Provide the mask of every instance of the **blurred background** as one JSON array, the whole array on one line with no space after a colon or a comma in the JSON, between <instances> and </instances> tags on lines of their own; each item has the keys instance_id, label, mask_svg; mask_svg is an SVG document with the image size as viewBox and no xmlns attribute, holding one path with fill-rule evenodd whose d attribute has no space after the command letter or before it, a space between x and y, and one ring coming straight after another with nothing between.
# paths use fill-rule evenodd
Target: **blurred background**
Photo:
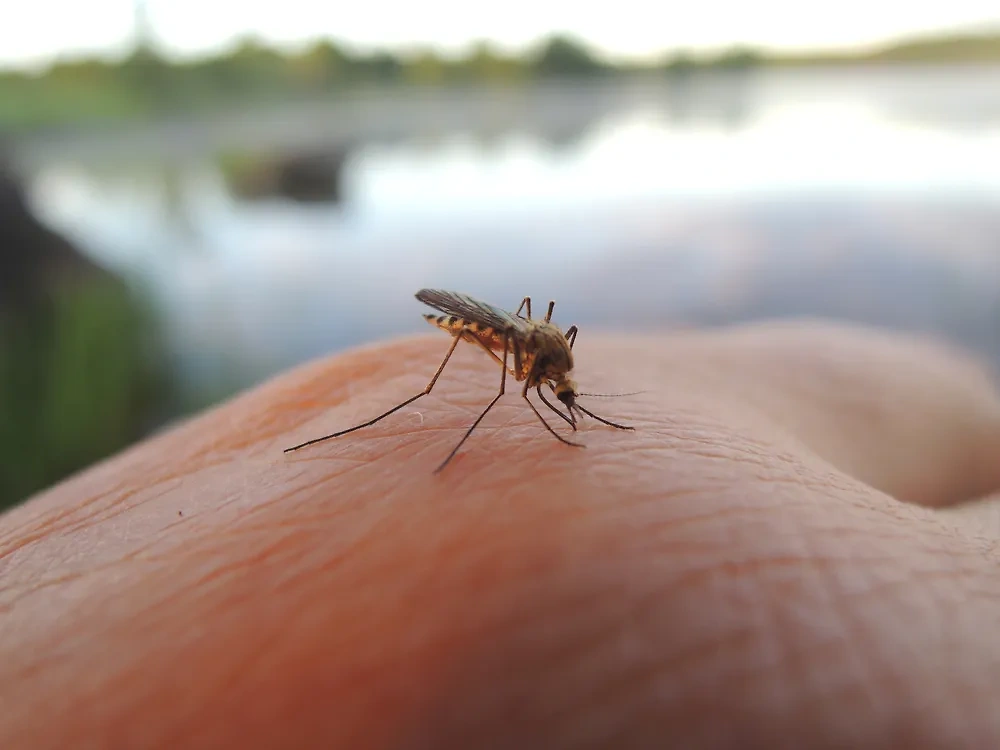
<instances>
[{"instance_id":1,"label":"blurred background","mask_svg":"<svg viewBox=\"0 0 1000 750\"><path fill-rule=\"evenodd\" d=\"M0 27L0 507L10 505L171 422L299 362L376 339L427 330L412 294L423 285L456 289L513 310L524 295L557 300L557 322L586 330L705 325L787 316L823 316L939 335L1000 364L1000 14L994 0L915 4L846 0L827 8L781 0L706 2L659 8L643 0L621 0L605 10L567 2L479 5L443 0L406 4L370 0L350 7L293 0L257 5L225 0L32 0Z\"/></svg>"}]
</instances>

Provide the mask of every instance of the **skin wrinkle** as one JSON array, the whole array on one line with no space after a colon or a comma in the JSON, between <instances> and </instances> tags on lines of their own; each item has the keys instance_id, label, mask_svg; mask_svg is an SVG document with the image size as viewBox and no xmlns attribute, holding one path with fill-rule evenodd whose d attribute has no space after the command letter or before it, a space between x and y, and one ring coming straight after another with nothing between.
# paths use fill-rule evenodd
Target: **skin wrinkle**
<instances>
[{"instance_id":1,"label":"skin wrinkle","mask_svg":"<svg viewBox=\"0 0 1000 750\"><path fill-rule=\"evenodd\" d=\"M627 663L646 653L646 649L634 647L623 653L617 646L621 639L612 637L613 633L594 632L588 642L565 649L561 661L552 664L552 671L567 674L569 685L580 686L574 695L568 697L563 686L563 698L571 698L560 710L557 706L544 717L549 721L563 719L576 731L572 734L588 744L596 744L604 737L614 734L627 724L629 716L614 715L621 712L603 710L602 707L615 705L615 699L620 693L634 689L636 685L649 683L657 671L655 663L648 669L629 667ZM608 643L615 651L629 657L624 664L619 664L613 675L606 673L603 681L594 683L586 679L586 673L594 668L591 664L596 656L599 661L605 659L601 645ZM587 723L579 721L582 716L595 716L595 711L606 718L603 729L596 727L594 722ZM627 620L634 620L642 613L638 610L624 613ZM551 659L559 655L549 646L546 650L547 657ZM580 712L577 708L580 703L592 707L588 712ZM582 679L573 679L573 673L579 673ZM611 623L612 630L618 626ZM720 645L717 641L713 647Z\"/></svg>"},{"instance_id":2,"label":"skin wrinkle","mask_svg":"<svg viewBox=\"0 0 1000 750\"><path fill-rule=\"evenodd\" d=\"M169 606L169 602L165 602L165 605ZM150 610L146 610L147 612L148 615L150 611ZM156 618L157 620L158 622L160 618ZM126 675L126 680L128 679Z\"/></svg>"},{"instance_id":3,"label":"skin wrinkle","mask_svg":"<svg viewBox=\"0 0 1000 750\"><path fill-rule=\"evenodd\" d=\"M826 494L829 488L858 487L863 484L850 479L796 438L786 433L781 435L783 445L791 447L779 449L776 444L768 444L759 439L753 440L742 439L732 432L732 423L727 427L713 425L714 432L708 431L700 433L681 430L672 437L676 447L688 455L726 461L746 461L760 470L754 476L771 484L786 482ZM811 454L816 460L810 463L824 469L817 475L803 466L804 458ZM774 471L774 463L779 462L781 471ZM720 431L727 435L727 439L720 441ZM796 476L790 478L786 476L789 470ZM654 451L659 452L663 447L657 447Z\"/></svg>"},{"instance_id":4,"label":"skin wrinkle","mask_svg":"<svg viewBox=\"0 0 1000 750\"><path fill-rule=\"evenodd\" d=\"M512 608L508 607L504 607L501 611L512 612L517 612L517 610Z\"/></svg>"},{"instance_id":5,"label":"skin wrinkle","mask_svg":"<svg viewBox=\"0 0 1000 750\"><path fill-rule=\"evenodd\" d=\"M664 674L673 672L676 670L671 667L677 666L675 665L665 664L667 665L660 664L658 670L654 665L653 672L656 673L660 673ZM682 652L684 654L690 653L690 647L686 647ZM599 642L604 639L598 639L598 643ZM543 695L546 692L541 691Z\"/></svg>"},{"instance_id":6,"label":"skin wrinkle","mask_svg":"<svg viewBox=\"0 0 1000 750\"><path fill-rule=\"evenodd\" d=\"M815 441L815 430L807 429L829 406L831 395L835 397L838 419L844 419L842 399L847 395L871 393L867 402L875 409L881 404L906 404L909 399L901 397L908 386L923 403L941 402L934 432L912 429L918 425L911 424L899 433L927 436L938 442L938 449L964 444L961 440L939 439L942 425L957 420L950 415L975 414L974 424L982 439L970 443L979 454L975 472L966 470L970 460L958 462L950 479L960 490L946 502L962 500L1000 482L1000 463L987 461L987 457L1000 451L1000 439L994 426L1000 415L1000 404L990 378L962 357L934 360L932 366L913 367L913 352L926 354L939 352L941 348L916 341L902 347L898 341L887 347L881 336L825 324L818 330L790 324L767 326L765 347L785 346L783 360L797 350L801 367L785 367L792 377L773 367L766 377L746 378L744 382L756 385L744 391L744 399L758 404L772 421L777 416L796 433L811 432ZM828 380L830 357L805 339L819 334L831 343L829 350L838 352L837 341L848 336L857 350L856 359L875 369L893 367L892 378L883 379L893 384L894 392L888 392L882 383L864 388L834 388ZM858 453L851 444L833 445L828 436L843 433L827 430L818 446L840 469L862 477L870 483L878 479L867 466L872 460L844 460L844 451ZM759 328L750 328L739 335L731 329L717 335L730 346L717 346L704 357L708 361L732 356L739 346L734 339L757 346L765 336ZM913 472L912 480L907 487L897 488L875 485L889 493L927 503L928 488L934 485ZM932 373L937 380L934 387L912 388L913 371ZM775 397L798 402L797 410L774 409ZM948 386L959 375L969 383L961 393ZM913 421L897 405L891 415L894 421ZM698 346L711 347L712 336L704 336ZM875 456L886 452L876 442L870 455ZM817 377L811 380L801 375L810 369L815 369ZM762 355L757 361L770 368L770 359ZM716 372L725 372L725 363L716 361ZM969 431L973 426L968 419L959 429ZM902 465L896 474L901 477L909 476ZM793 421L787 419L792 414L807 415ZM972 399L976 409L963 408ZM821 384L818 388L807 388L812 381ZM787 346L791 341L801 345L796 348ZM940 394L953 394L942 401ZM993 471L984 473L986 467L992 467Z\"/></svg>"},{"instance_id":7,"label":"skin wrinkle","mask_svg":"<svg viewBox=\"0 0 1000 750\"><path fill-rule=\"evenodd\" d=\"M77 514L81 508L85 508L98 502L104 498L100 496L94 496L83 501L79 506L75 505L69 507L63 511L41 521L32 528L21 529L14 525L8 537L11 541L0 538L0 564L5 563L7 558L41 539L60 529L59 522L66 518ZM122 495L121 502L125 502L132 496L143 490L135 489ZM8 514L13 515L17 512L18 508L16 508Z\"/></svg>"},{"instance_id":8,"label":"skin wrinkle","mask_svg":"<svg viewBox=\"0 0 1000 750\"><path fill-rule=\"evenodd\" d=\"M563 632L555 644L526 628L518 628L511 631L519 647L538 655L530 661L538 667L539 693L544 695L556 690L568 707L577 706L588 690L587 683L572 679L573 672L586 676L588 662L601 658L601 645L606 639L603 634L614 629L614 622L596 610L604 625L596 628L592 625L582 632L577 621L556 616L559 610L574 607L573 611L582 611L578 608L583 605L593 611L593 604L601 598L597 591L582 593L584 598L579 605L575 604L572 596L548 602L540 599L537 604L542 607L540 621L550 623L562 621L563 626L571 629ZM495 711L503 715L522 718L528 721L527 728L544 729L539 725L558 717L564 713L549 706L539 715L534 715L532 707L525 704L526 698L515 694L501 693L495 702L482 703L478 709L474 704L455 716L459 725L444 730L443 738L451 737L457 746L468 746L471 736L464 743L458 740L467 733L481 739L490 737L489 731L483 732L483 728L493 725L490 714ZM497 674L491 663L476 665L477 661L463 663L460 671L466 677L482 675ZM548 685L548 674L568 671L570 679L563 685ZM435 712L441 712L441 706L434 705ZM478 722L481 728L474 729ZM579 634L573 635L575 629Z\"/></svg>"},{"instance_id":9,"label":"skin wrinkle","mask_svg":"<svg viewBox=\"0 0 1000 750\"><path fill-rule=\"evenodd\" d=\"M148 551L153 548L160 542L160 538L155 538L148 543L143 544L123 554L119 552L113 560L96 565L88 565L86 569L76 571L68 577L63 576L56 580L70 580L90 574L102 572L111 569L123 562L152 562L157 560L156 556L149 555ZM36 576L31 578L31 584L21 586L18 598L32 591L39 590L50 585L50 579L46 577L40 578ZM0 586L0 599L4 599L15 590L6 579ZM148 500L144 500L127 509L117 506L120 513L132 512L146 504ZM94 521L108 521L109 517L101 518L93 514L87 520ZM84 528L83 522L77 527L68 529L68 531L78 530ZM159 499L163 493L152 496L151 500ZM169 554L169 549L160 555Z\"/></svg>"},{"instance_id":10,"label":"skin wrinkle","mask_svg":"<svg viewBox=\"0 0 1000 750\"><path fill-rule=\"evenodd\" d=\"M157 475L148 470L141 472L147 479L142 488L129 487L127 482L122 482L109 493L99 494L67 506L63 510L48 514L44 520L44 524L27 533L15 526L10 536L19 535L19 547L62 528L56 525L65 518L77 515L82 510L109 498L112 505L124 504L136 494L156 485L196 474L198 470L222 465L230 454L239 453L239 448L248 447L266 435L256 434L253 439L234 446L231 437L235 432L226 432L228 442L224 442L229 448L224 454L211 449L219 443L198 444L195 448L190 447L190 440L170 440L170 435L166 435L168 444L165 451L180 458L177 472L162 473L162 464L156 464ZM203 432L212 432L213 413L198 419ZM119 455L119 459L142 456L141 450L137 445ZM0 535L0 561L18 548L3 549L4 537ZM203 460L192 466L192 457L206 458L215 452L220 454L216 461ZM248 427L254 427L252 418L249 423L241 421L241 429L247 433L254 433ZM104 461L92 468L89 473L108 468L110 462ZM178 428L195 421L185 420L178 423ZM47 494L35 499L37 504L43 502ZM234 405L239 405L245 396L233 400ZM17 514L20 507L11 512Z\"/></svg>"},{"instance_id":11,"label":"skin wrinkle","mask_svg":"<svg viewBox=\"0 0 1000 750\"><path fill-rule=\"evenodd\" d=\"M6 563L5 559L27 548L34 542L59 534L79 531L93 525L94 521L100 520L100 512L119 507L131 512L141 503L128 503L137 496L147 494L149 490L175 479L180 482L184 479L183 475L168 474L156 477L143 473L148 479L143 486L125 490L123 485L107 496L94 495L79 505L70 505L65 510L52 514L50 518L44 516L30 529L19 529L15 526L10 536L14 540L5 550L4 543L0 538L0 565ZM14 518L22 508L18 507L7 513ZM92 510L103 500L107 500L106 505ZM151 495L149 499L154 500L166 493ZM47 495L43 495L37 499L43 503ZM80 510L90 510L91 512L80 515ZM17 533L22 536L15 538Z\"/></svg>"},{"instance_id":12,"label":"skin wrinkle","mask_svg":"<svg viewBox=\"0 0 1000 750\"><path fill-rule=\"evenodd\" d=\"M150 493L145 491L141 500L129 506L126 501L140 493L133 493L127 497L121 497L112 504L102 508L92 508L90 513L78 519L72 523L66 523L61 526L50 526L45 533L54 534L71 535L75 532L84 530L95 525L111 521L116 518L130 513L141 504L152 503L166 496L179 485L181 480L176 481L169 486L162 489L161 484L170 484L171 480L153 483L149 489L155 488L160 491Z\"/></svg>"},{"instance_id":13,"label":"skin wrinkle","mask_svg":"<svg viewBox=\"0 0 1000 750\"><path fill-rule=\"evenodd\" d=\"M120 563L65 582L66 617L18 632L20 643L0 638L0 665L37 663L31 678L3 703L64 718L41 727L0 721L0 746L68 746L66 727L86 723L105 746L136 746L136 738L207 747L249 741L300 744L320 736L353 747L441 746L442 737L465 738L465 746L515 746L531 730L557 748L617 737L626 748L657 727L681 741L724 737L719 716L762 742L807 741L819 726L830 738L882 738L927 699L916 688L947 673L947 665L925 663L908 676L903 667L918 658L927 613L946 605L956 649L974 640L981 622L995 619L996 586L984 565L992 561L950 526L925 524L931 512L902 512L897 502L837 473L804 433L782 440L783 428L752 432L753 409L719 406L688 421L701 446L692 452L678 413L657 416L648 402L614 398L611 418L655 428L637 437L585 422L586 451L559 446L514 397L508 415L469 443L441 480L429 472L457 438L468 415L453 406L490 391L489 366L469 357L419 403L431 431L416 429L404 410L374 428L381 436L336 439L284 458L277 454L304 433L384 410L411 383L390 381L365 358L380 356L377 348L369 354L287 376L161 438L156 453L184 445L186 500L136 494L117 503L148 522L168 519L157 539L170 555L134 571L136 539ZM286 404L363 369L381 387L366 389L355 379L352 406L302 414L294 436L235 416L275 399ZM833 669L857 649L876 654L902 610L916 632L891 634L901 643L870 667L873 684L893 687L870 696L853 669ZM240 472L199 462L184 431L219 431L206 443L226 456L229 432L240 433ZM14 556L23 576L67 544L66 534L36 538L32 556ZM51 585L19 600L15 615L21 623L55 603ZM138 448L82 480L150 468ZM924 711L913 722L928 737L955 737L947 716ZM966 645L962 664L979 684L998 655L988 650L973 661ZM1000 731L988 710L966 717L966 738ZM66 485L42 496L54 508L73 502ZM866 532L898 529L900 524L923 524L891 541ZM846 725L829 700L853 694ZM918 593L906 580L937 589L947 579L949 597ZM619 378L583 390L633 390ZM557 736L559 726L580 715L594 720ZM900 578L880 595L865 594L892 573ZM191 508L192 524L177 524L176 507ZM389 478L379 467L390 459L402 468ZM221 661L211 656L222 642L233 656ZM534 668L528 685L517 675L527 664ZM809 662L810 648L829 655ZM930 558L941 567L913 566ZM793 723L805 711L811 722Z\"/></svg>"}]
</instances>

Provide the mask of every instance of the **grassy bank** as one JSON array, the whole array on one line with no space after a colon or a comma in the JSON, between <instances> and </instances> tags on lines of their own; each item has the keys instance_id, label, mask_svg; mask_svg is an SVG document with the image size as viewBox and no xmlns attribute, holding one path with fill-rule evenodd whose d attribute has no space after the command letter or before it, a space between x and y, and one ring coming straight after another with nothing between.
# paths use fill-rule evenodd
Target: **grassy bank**
<instances>
[{"instance_id":1,"label":"grassy bank","mask_svg":"<svg viewBox=\"0 0 1000 750\"><path fill-rule=\"evenodd\" d=\"M65 285L28 305L0 310L0 455L0 510L127 445L143 434L159 411L167 391L157 363L158 352L150 316L141 312L132 295L116 282L90 281Z\"/></svg>"}]
</instances>

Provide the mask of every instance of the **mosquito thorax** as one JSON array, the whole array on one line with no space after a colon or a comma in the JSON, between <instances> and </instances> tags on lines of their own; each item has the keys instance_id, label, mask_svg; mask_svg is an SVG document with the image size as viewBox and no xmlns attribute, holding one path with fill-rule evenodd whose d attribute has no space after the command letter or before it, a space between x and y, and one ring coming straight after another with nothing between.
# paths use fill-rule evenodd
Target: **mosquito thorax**
<instances>
[{"instance_id":1,"label":"mosquito thorax","mask_svg":"<svg viewBox=\"0 0 1000 750\"><path fill-rule=\"evenodd\" d=\"M536 372L546 378L557 381L565 377L574 367L572 351L562 331L552 323L543 322L536 324L527 339L527 350L536 356Z\"/></svg>"}]
</instances>

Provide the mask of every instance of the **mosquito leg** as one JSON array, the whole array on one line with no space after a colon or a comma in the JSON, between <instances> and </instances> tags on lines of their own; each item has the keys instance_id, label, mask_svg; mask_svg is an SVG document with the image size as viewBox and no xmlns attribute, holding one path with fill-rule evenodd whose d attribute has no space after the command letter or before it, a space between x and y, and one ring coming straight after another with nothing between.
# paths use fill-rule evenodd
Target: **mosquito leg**
<instances>
[{"instance_id":1,"label":"mosquito leg","mask_svg":"<svg viewBox=\"0 0 1000 750\"><path fill-rule=\"evenodd\" d=\"M513 350L515 379L522 379L525 375L523 367L522 353L520 345L517 341L511 341L511 349Z\"/></svg>"},{"instance_id":2,"label":"mosquito leg","mask_svg":"<svg viewBox=\"0 0 1000 750\"><path fill-rule=\"evenodd\" d=\"M536 389L539 397L546 406L571 426L574 431L576 431L577 427L571 412L570 411L571 416L568 417L560 411L550 402L545 398L541 389L541 385L539 384Z\"/></svg>"},{"instance_id":3,"label":"mosquito leg","mask_svg":"<svg viewBox=\"0 0 1000 750\"><path fill-rule=\"evenodd\" d=\"M576 338L578 333L578 328L575 324L566 331L565 337L569 342L570 348L572 349L575 343Z\"/></svg>"},{"instance_id":4,"label":"mosquito leg","mask_svg":"<svg viewBox=\"0 0 1000 750\"><path fill-rule=\"evenodd\" d=\"M555 302L554 300L551 300L548 305L547 313L544 319L545 322L550 322L553 313Z\"/></svg>"},{"instance_id":5,"label":"mosquito leg","mask_svg":"<svg viewBox=\"0 0 1000 750\"><path fill-rule=\"evenodd\" d=\"M531 299L529 295L523 299L521 304L516 311L515 316L519 316L522 309L526 308L527 318L530 319L531 317Z\"/></svg>"},{"instance_id":6,"label":"mosquito leg","mask_svg":"<svg viewBox=\"0 0 1000 750\"><path fill-rule=\"evenodd\" d=\"M499 364L507 370L513 377L517 377L516 372L505 365L503 360L480 339L474 335L470 335L466 340L477 344Z\"/></svg>"},{"instance_id":7,"label":"mosquito leg","mask_svg":"<svg viewBox=\"0 0 1000 750\"><path fill-rule=\"evenodd\" d=\"M498 393L482 412L444 461L435 469L434 473L437 473L444 469L481 421L500 398L504 395L507 372L507 346L509 338L509 332L505 332L504 337L504 356L500 388Z\"/></svg>"},{"instance_id":8,"label":"mosquito leg","mask_svg":"<svg viewBox=\"0 0 1000 750\"><path fill-rule=\"evenodd\" d=\"M561 442L568 445L576 447L585 447L584 445L567 440L554 431L554 430L547 422L528 397L528 383L526 383L524 388L522 391L522 396L528 403L531 408L547 430Z\"/></svg>"},{"instance_id":9,"label":"mosquito leg","mask_svg":"<svg viewBox=\"0 0 1000 750\"><path fill-rule=\"evenodd\" d=\"M448 351L436 372L424 390L375 418L362 424L331 434L317 438L284 450L285 453L325 440L343 435L368 426L372 425L418 399L430 393L453 353L457 345L462 339L462 335L455 335Z\"/></svg>"}]
</instances>

